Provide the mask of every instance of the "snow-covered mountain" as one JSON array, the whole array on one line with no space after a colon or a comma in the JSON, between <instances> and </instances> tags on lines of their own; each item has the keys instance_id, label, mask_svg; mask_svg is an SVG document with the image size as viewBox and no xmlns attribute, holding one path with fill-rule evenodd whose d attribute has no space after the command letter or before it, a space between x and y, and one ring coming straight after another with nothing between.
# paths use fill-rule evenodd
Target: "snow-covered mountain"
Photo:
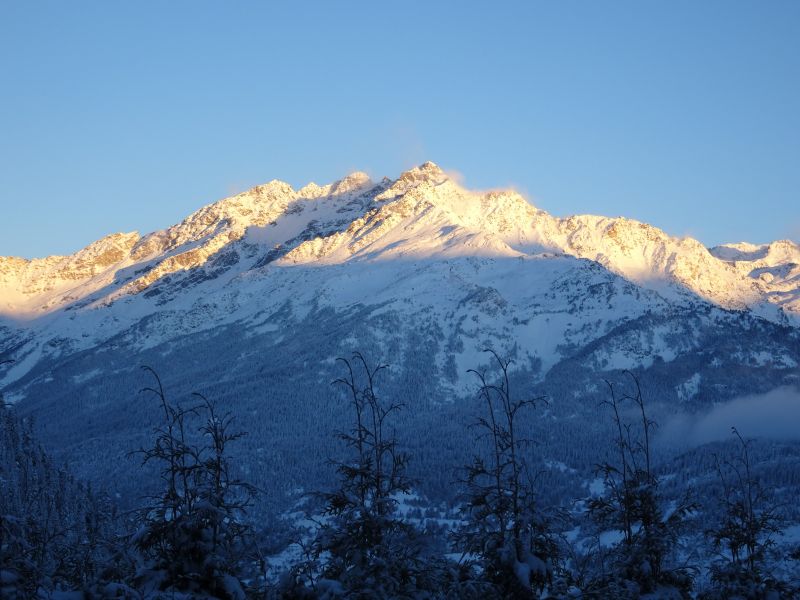
<instances>
[{"instance_id":1,"label":"snow-covered mountain","mask_svg":"<svg viewBox=\"0 0 800 600\"><path fill-rule=\"evenodd\" d=\"M734 244L708 249L692 238L677 239L650 225L627 219L583 215L559 218L538 209L514 191L472 192L461 187L430 161L391 180L373 183L365 173L355 173L323 187L312 183L298 190L283 182L273 181L201 208L177 225L142 236L135 232L109 235L71 256L28 260L0 256L0 313L11 338L29 340L20 346L6 344L5 353L18 361L5 381L20 377L51 350L46 343L58 338L58 352L97 345L151 315L160 315L160 324L147 343L236 320L249 319L289 301L298 312L320 304L340 308L361 302L395 306L410 315L423 304L436 312L469 314L468 305L476 306L481 318L471 322L473 338L481 343L480 330L499 330L551 364L559 358L556 345L586 343L607 330L609 323L672 307L707 304L725 309L747 310L776 323L800 324L800 246L785 240L762 246ZM526 326L512 326L513 320L523 319Z\"/></svg>"},{"instance_id":2,"label":"snow-covered mountain","mask_svg":"<svg viewBox=\"0 0 800 600\"><path fill-rule=\"evenodd\" d=\"M469 396L475 381L466 371L486 365L485 347L515 359L514 368L527 385L554 398L549 414L587 446L586 455L563 449L554 424L543 437L554 436L549 459L579 469L593 464L598 399L603 393L602 379L622 369L636 369L655 396L671 410L697 410L748 393L797 384L800 359L800 246L785 240L762 246L734 244L708 249L692 238L677 239L650 225L627 219L583 215L559 218L536 208L515 191L474 192L463 188L432 162L389 179L374 182L360 172L328 185L309 184L298 190L276 180L204 207L172 227L142 236L135 232L110 235L71 255L40 259L0 258L0 362L0 382L5 398L36 414L51 443L93 477L108 474L148 429L137 390L142 386L140 364L155 365L177 395L206 390L244 415L259 434L253 457L277 444L291 455L319 455L342 412L326 404L336 358L357 349L394 366L387 388L407 397L421 457L435 451L438 465L448 428L464 419L458 403ZM258 469L287 469L282 459L264 458ZM296 439L285 432L302 426L316 434ZM436 466L427 465L424 477L437 478ZM286 486L297 484L295 472L286 476ZM447 450L458 454L460 441Z\"/></svg>"},{"instance_id":3,"label":"snow-covered mountain","mask_svg":"<svg viewBox=\"0 0 800 600\"><path fill-rule=\"evenodd\" d=\"M235 270L256 272L272 262L281 266L304 264L326 265L393 259L433 260L467 256L522 257L553 253L591 259L638 285L662 292L686 291L722 307L765 310L768 315L779 314L765 307L772 305L795 319L800 312L800 245L784 240L765 245L731 244L708 249L692 238L675 239L653 226L623 218L610 218L585 215L558 218L536 208L514 191L471 192L459 186L430 161L401 175L397 180L373 183L365 173L355 173L325 187L312 183L296 191L285 182L273 181L199 209L176 226L141 237L137 232L108 235L71 256L29 260L0 256L0 312L3 316L28 320L77 304L94 307L146 291L166 278L194 270L227 271L241 260L241 249L249 259L259 254L259 259Z\"/></svg>"}]
</instances>

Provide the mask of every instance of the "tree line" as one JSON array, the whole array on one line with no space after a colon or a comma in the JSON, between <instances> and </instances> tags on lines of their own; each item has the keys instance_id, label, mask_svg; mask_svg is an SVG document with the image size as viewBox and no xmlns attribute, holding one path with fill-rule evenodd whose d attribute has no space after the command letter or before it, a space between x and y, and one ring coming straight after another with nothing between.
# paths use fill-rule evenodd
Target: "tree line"
<instances>
[{"instance_id":1,"label":"tree line","mask_svg":"<svg viewBox=\"0 0 800 600\"><path fill-rule=\"evenodd\" d=\"M688 492L678 501L668 500L654 468L652 437L657 423L650 419L638 379L633 374L620 386L607 381L608 396L604 403L615 432L609 460L596 465L602 490L568 509L543 504L540 476L526 458L537 440L526 438L525 420L548 403L545 398L519 398L509 376L511 362L488 350L494 369L472 372L478 381L481 413L468 433L475 443L472 461L455 469L459 511L445 535L400 511L402 498L414 491L415 482L408 476L409 457L392 424L404 405L381 396L378 383L386 365L372 364L360 353L339 360L343 375L333 383L346 392L350 428L335 434L347 453L329 465L337 474L335 487L308 495L308 528L296 532L297 559L277 567L264 554L263 533L270 525L256 524L247 512L259 490L236 475L229 448L247 435L236 428L233 416L199 393L186 406L171 402L155 369L143 367L152 383L142 390L159 405L163 418L148 444L133 453L157 472L161 486L134 511L120 515L112 498L71 477L66 469L54 465L35 438L32 420L19 418L13 407L0 403L0 592L3 598L352 598L734 598L789 598L800 593L797 577L781 576L774 568L777 560L800 561L800 549L781 557L774 538L782 528L781 513L752 470L749 441L733 429L739 451L714 458L723 506L718 518L702 520L703 504ZM701 556L684 542L704 538L712 556Z\"/></svg>"}]
</instances>

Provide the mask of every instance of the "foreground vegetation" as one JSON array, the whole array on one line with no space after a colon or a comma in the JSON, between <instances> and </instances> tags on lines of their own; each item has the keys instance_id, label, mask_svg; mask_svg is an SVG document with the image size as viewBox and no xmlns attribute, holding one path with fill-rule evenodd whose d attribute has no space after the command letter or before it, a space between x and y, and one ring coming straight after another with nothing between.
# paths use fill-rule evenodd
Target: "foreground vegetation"
<instances>
[{"instance_id":1,"label":"foreground vegetation","mask_svg":"<svg viewBox=\"0 0 800 600\"><path fill-rule=\"evenodd\" d=\"M246 434L236 429L233 416L197 393L189 406L172 403L156 372L145 366L151 384L142 391L159 403L163 418L149 446L135 451L143 463L156 467L161 484L159 493L143 498L138 510L120 515L112 498L71 477L66 469L53 464L35 438L33 422L18 417L13 407L0 404L0 592L3 598L552 598L789 598L800 593L797 580L777 574L775 564L800 560L800 551L781 556L774 537L781 529L781 512L753 473L749 441L734 430L738 451L716 459L722 510L707 511L700 499L688 494L678 502L667 500L653 466L652 433L656 425L649 417L638 380L633 375L619 388L610 382L606 406L614 426L613 459L596 465L604 492L576 502L572 508L542 506L535 469L526 459L537 440L526 439L525 420L546 404L545 399L518 398L511 387L508 362L492 352L493 372L475 372L483 409L468 435L474 438L475 455L468 465L453 465L460 491L458 513L446 535L440 535L400 510L400 500L415 489L406 471L410 460L391 423L403 406L379 396L376 386L383 369L358 354L341 360L343 376L334 383L347 393L352 428L336 434L350 454L330 466L338 475L337 485L308 497L310 527L296 531L299 558L287 566L271 567L259 536L270 524L252 522L247 511L259 491L236 474L229 448ZM709 554L687 547L705 539Z\"/></svg>"}]
</instances>

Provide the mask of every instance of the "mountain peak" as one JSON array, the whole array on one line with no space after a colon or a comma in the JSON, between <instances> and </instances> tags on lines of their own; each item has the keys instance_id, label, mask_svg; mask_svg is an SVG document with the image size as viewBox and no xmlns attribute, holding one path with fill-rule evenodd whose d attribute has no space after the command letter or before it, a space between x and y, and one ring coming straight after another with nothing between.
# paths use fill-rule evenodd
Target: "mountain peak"
<instances>
[{"instance_id":1,"label":"mountain peak","mask_svg":"<svg viewBox=\"0 0 800 600\"><path fill-rule=\"evenodd\" d=\"M435 163L431 161L426 161L417 167L420 171L427 172L443 173L440 167Z\"/></svg>"},{"instance_id":2,"label":"mountain peak","mask_svg":"<svg viewBox=\"0 0 800 600\"><path fill-rule=\"evenodd\" d=\"M360 171L356 171L339 180L327 185L321 186L313 182L309 183L296 192L300 198L310 199L314 199L326 197L334 197L358 195L375 186L368 174Z\"/></svg>"},{"instance_id":3,"label":"mountain peak","mask_svg":"<svg viewBox=\"0 0 800 600\"><path fill-rule=\"evenodd\" d=\"M285 181L274 179L266 183L257 185L242 193L232 198L238 198L249 197L256 201L270 198L277 195L290 195L294 193L292 186ZM228 198L217 203L217 204L232 200Z\"/></svg>"},{"instance_id":4,"label":"mountain peak","mask_svg":"<svg viewBox=\"0 0 800 600\"><path fill-rule=\"evenodd\" d=\"M410 190L422 186L434 187L449 180L449 179L442 169L432 162L429 161L404 172L394 181L388 189L377 197L378 200L387 200L404 194Z\"/></svg>"},{"instance_id":5,"label":"mountain peak","mask_svg":"<svg viewBox=\"0 0 800 600\"><path fill-rule=\"evenodd\" d=\"M402 173L398 180L406 183L428 181L436 183L448 178L443 170L437 165L430 160L420 165Z\"/></svg>"},{"instance_id":6,"label":"mountain peak","mask_svg":"<svg viewBox=\"0 0 800 600\"><path fill-rule=\"evenodd\" d=\"M365 172L357 171L348 175L342 179L333 183L330 190L330 195L335 196L357 193L361 193L374 186L370 177Z\"/></svg>"}]
</instances>

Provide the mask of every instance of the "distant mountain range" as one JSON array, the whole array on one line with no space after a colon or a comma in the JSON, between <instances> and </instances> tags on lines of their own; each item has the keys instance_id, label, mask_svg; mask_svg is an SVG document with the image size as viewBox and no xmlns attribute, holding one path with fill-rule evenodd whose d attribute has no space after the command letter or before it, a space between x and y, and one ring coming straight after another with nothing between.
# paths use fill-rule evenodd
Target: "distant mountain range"
<instances>
[{"instance_id":1,"label":"distant mountain range","mask_svg":"<svg viewBox=\"0 0 800 600\"><path fill-rule=\"evenodd\" d=\"M30 260L0 256L0 358L15 361L0 368L4 397L36 415L53 448L92 477L110 479L118 461L148 433L152 415L137 391L142 385L141 363L157 367L176 396L199 390L220 398L254 430L249 466L262 483L281 473L282 490L304 487L315 470L294 464L309 453L324 457L331 432L344 422L327 382L336 374L335 358L357 350L392 365L384 391L402 396L410 410L403 427L413 432L424 477L441 475L426 462L449 456L456 460L467 450L461 442L441 453L442 440L456 438L469 417L474 380L467 370L487 365L486 347L512 358L523 389L551 397L547 417L578 441L568 450L550 425L543 451L550 462L588 473L599 430L597 402L605 394L601 380L634 369L665 416L680 411L698 414L718 402L798 383L800 355L800 245L785 240L759 246L743 243L707 248L695 239L671 237L656 227L629 219L583 215L558 218L538 209L515 191L473 192L462 187L430 161L397 177L375 182L361 172L324 186L311 183L298 190L276 180L201 208L177 225L142 236L134 232L109 235L73 255ZM118 481L121 490L128 492L135 484ZM298 440L291 431L312 432Z\"/></svg>"}]
</instances>

